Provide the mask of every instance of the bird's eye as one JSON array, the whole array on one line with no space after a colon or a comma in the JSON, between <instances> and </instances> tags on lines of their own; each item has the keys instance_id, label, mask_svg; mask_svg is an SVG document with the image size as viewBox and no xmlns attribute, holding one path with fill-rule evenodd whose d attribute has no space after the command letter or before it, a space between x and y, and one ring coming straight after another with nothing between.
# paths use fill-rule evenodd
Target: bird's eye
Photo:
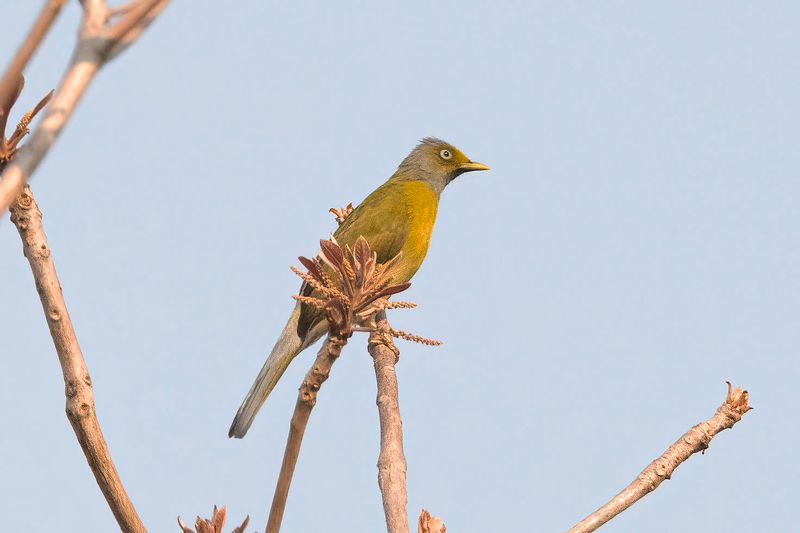
<instances>
[{"instance_id":1,"label":"bird's eye","mask_svg":"<svg viewBox=\"0 0 800 533\"><path fill-rule=\"evenodd\" d=\"M452 154L449 150L445 149L444 149L440 151L440 155L443 159L448 160L452 158Z\"/></svg>"}]
</instances>

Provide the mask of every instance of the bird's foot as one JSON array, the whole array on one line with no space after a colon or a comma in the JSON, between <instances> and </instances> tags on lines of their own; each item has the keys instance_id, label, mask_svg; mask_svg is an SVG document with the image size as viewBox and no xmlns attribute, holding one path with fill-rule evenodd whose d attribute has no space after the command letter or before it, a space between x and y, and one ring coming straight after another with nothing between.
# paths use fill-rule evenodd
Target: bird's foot
<instances>
[{"instance_id":1,"label":"bird's foot","mask_svg":"<svg viewBox=\"0 0 800 533\"><path fill-rule=\"evenodd\" d=\"M391 332L383 329L374 329L368 342L369 346L383 345L390 349L394 353L396 358L395 362L399 361L399 356L400 352L394 343Z\"/></svg>"}]
</instances>

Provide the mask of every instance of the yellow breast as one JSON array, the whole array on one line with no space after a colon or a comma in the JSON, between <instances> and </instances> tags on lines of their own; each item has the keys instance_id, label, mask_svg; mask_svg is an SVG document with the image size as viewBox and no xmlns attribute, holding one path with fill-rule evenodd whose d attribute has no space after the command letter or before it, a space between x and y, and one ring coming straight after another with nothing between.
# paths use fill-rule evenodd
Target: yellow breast
<instances>
[{"instance_id":1,"label":"yellow breast","mask_svg":"<svg viewBox=\"0 0 800 533\"><path fill-rule=\"evenodd\" d=\"M436 217L438 204L438 196L424 181L404 181L397 184L401 189L406 205L408 220L408 232L402 248L402 273L397 276L409 281L422 264L427 252Z\"/></svg>"}]
</instances>

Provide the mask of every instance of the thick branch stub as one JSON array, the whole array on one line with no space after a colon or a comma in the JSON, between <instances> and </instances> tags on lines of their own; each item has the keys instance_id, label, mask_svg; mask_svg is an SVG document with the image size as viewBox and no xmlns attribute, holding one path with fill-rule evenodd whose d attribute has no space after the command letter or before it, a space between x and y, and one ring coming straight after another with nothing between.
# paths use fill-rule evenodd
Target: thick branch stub
<instances>
[{"instance_id":1,"label":"thick branch stub","mask_svg":"<svg viewBox=\"0 0 800 533\"><path fill-rule=\"evenodd\" d=\"M653 491L665 480L670 479L676 468L694 454L708 448L712 439L720 432L733 427L750 408L748 393L739 387L733 388L729 381L726 399L711 418L693 427L683 435L660 456L648 465L630 484L607 503L572 528L566 533L588 533L594 531L632 505L647 494Z\"/></svg>"}]
</instances>

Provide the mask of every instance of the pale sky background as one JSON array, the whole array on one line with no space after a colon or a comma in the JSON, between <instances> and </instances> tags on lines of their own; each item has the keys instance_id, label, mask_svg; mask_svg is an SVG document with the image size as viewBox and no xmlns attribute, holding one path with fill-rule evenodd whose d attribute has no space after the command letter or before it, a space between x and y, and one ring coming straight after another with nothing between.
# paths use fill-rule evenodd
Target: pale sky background
<instances>
[{"instance_id":1,"label":"pale sky background","mask_svg":"<svg viewBox=\"0 0 800 533\"><path fill-rule=\"evenodd\" d=\"M391 314L393 326L446 341L439 349L403 343L399 372L411 515L424 506L445 519L450 532L563 531L612 496L689 427L711 415L725 396L725 379L749 388L755 410L657 490L602 530L616 532L787 531L795 526L800 476L798 414L800 289L799 10L795 2L572 2L302 3L177 1L137 44L103 71L33 181L66 298L95 386L97 412L122 479L150 532L177 532L175 516L208 515L213 504L227 505L233 522L251 514L253 529L263 530L298 386L312 359L310 351L294 362L243 441L228 440L228 425L287 317L299 282L288 268L336 226L327 208L356 202L382 183L422 136L439 135L494 170L460 177L445 191L428 258L407 296L421 307ZM17 233L7 220L0 222L0 332L2 336L0 510L7 531L112 531L117 529L65 417L62 377ZM353 338L325 384L310 422L287 507L284 532L382 531L383 515L376 480L378 428L373 371L364 336ZM71 50L80 11L72 1L31 66L17 116L57 83ZM2 56L9 59L42 2L13 2L3 5Z\"/></svg>"}]
</instances>

